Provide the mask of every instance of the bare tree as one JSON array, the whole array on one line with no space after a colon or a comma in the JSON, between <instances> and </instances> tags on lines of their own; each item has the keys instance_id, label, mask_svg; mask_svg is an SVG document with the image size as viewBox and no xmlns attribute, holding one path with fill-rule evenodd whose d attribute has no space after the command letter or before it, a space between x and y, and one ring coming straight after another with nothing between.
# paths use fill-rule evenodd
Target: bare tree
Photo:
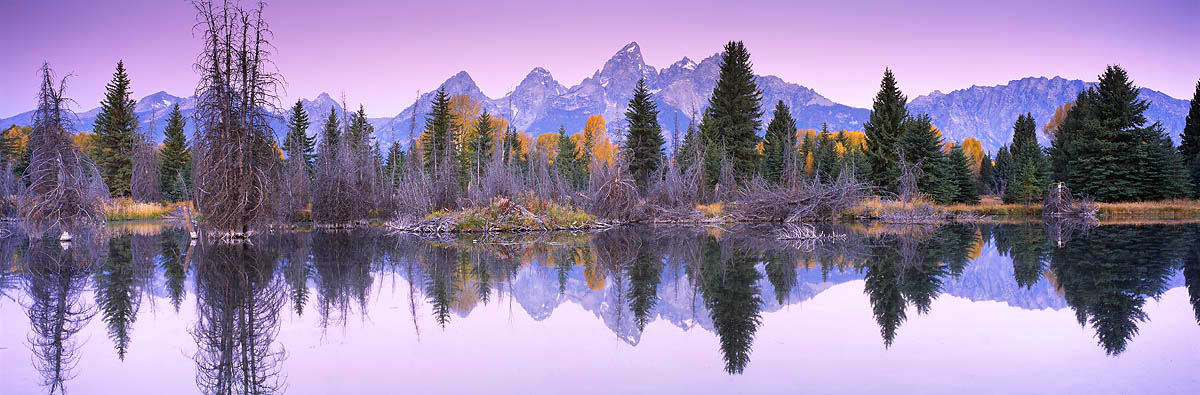
<instances>
[{"instance_id":1,"label":"bare tree","mask_svg":"<svg viewBox=\"0 0 1200 395\"><path fill-rule=\"evenodd\" d=\"M310 194L310 181L307 166L302 155L297 154L287 158L280 170L278 185L276 190L278 195L277 200L278 219L282 222L288 223L301 220L305 209L311 201Z\"/></svg>"},{"instance_id":2,"label":"bare tree","mask_svg":"<svg viewBox=\"0 0 1200 395\"><path fill-rule=\"evenodd\" d=\"M139 202L157 202L161 200L161 193L159 179L160 158L151 138L143 133L136 133L134 145L132 173L130 182L132 199ZM153 123L149 130L153 131Z\"/></svg>"},{"instance_id":3,"label":"bare tree","mask_svg":"<svg viewBox=\"0 0 1200 395\"><path fill-rule=\"evenodd\" d=\"M193 68L201 75L196 91L196 110L194 116L197 126L194 148L195 160L196 202L204 217L205 225L228 236L243 237L253 229L266 225L275 212L272 208L274 197L271 190L277 157L272 141L273 131L269 122L278 112L277 86L282 82L269 58L272 53L271 32L263 17L264 3L258 3L254 9L243 9L236 3L223 2L216 7L211 0L194 0L193 4L199 16L195 30L204 38L203 49Z\"/></svg>"},{"instance_id":4,"label":"bare tree","mask_svg":"<svg viewBox=\"0 0 1200 395\"><path fill-rule=\"evenodd\" d=\"M101 203L108 199L108 188L104 183L96 166L87 156L71 144L69 137L73 115L66 107L67 99L61 94L65 88L65 79L55 88L50 67L47 62L42 68L42 81L38 107L34 115L34 126L29 138L30 161L24 177L29 186L20 195L20 210L30 231L37 233L52 229L62 230L64 239L71 238L66 232L76 227L101 225L106 221Z\"/></svg>"}]
</instances>

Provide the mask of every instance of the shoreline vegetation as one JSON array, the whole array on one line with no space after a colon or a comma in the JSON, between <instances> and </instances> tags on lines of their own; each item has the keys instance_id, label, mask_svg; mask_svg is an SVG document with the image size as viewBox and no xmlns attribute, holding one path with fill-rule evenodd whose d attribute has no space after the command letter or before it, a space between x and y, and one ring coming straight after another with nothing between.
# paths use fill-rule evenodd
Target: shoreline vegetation
<instances>
[{"instance_id":1,"label":"shoreline vegetation","mask_svg":"<svg viewBox=\"0 0 1200 395\"><path fill-rule=\"evenodd\" d=\"M927 114L909 113L908 101L891 69L885 69L868 120L859 132L799 129L787 102L765 102L745 43L728 41L721 52L718 78L706 105L693 109L681 129L679 111L662 105L645 79L633 82L625 113L608 124L601 114L590 115L582 130L522 131L502 117L504 112L445 86L417 97L413 107L429 111L411 119L406 140L393 133L391 147L384 147L362 104L355 112L343 102L327 114L309 114L300 100L287 111L279 107L283 78L269 60L274 51L262 1L247 9L237 2L194 1L197 34L204 44L193 68L199 76L193 113L185 117L177 104L168 115L164 144L156 144L135 115L130 75L119 61L91 133L80 133L64 93L66 84L44 63L33 125L0 134L0 217L20 217L32 235L62 234L61 241L108 221L163 219L183 221L194 239L204 233L219 241L236 241L259 233L286 230L308 221L315 230L382 226L401 233L479 233L598 229L625 224L698 224L771 223L792 224L781 238L834 239L802 224L844 222L922 225L1040 218L1050 226L1088 226L1115 217L1129 222L1199 217L1200 193L1200 83L1177 148L1158 123L1146 125L1147 104L1124 68L1109 65L1099 79L1042 126L1049 147L1039 145L1037 122L1029 112L1015 119L1012 141L991 156L975 138L949 142ZM286 116L287 130L281 142L270 124ZM676 117L672 129L660 124L660 116ZM183 132L189 123L196 133L188 139Z\"/></svg>"}]
</instances>

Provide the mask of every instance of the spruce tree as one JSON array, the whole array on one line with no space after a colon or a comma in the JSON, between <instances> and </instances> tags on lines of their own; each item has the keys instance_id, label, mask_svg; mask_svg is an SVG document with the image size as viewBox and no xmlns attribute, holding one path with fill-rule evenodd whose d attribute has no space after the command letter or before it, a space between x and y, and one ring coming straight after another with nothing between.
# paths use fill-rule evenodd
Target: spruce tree
<instances>
[{"instance_id":1,"label":"spruce tree","mask_svg":"<svg viewBox=\"0 0 1200 395\"><path fill-rule=\"evenodd\" d=\"M737 178L744 179L750 176L758 169L759 155L757 148L759 141L757 134L760 127L762 93L756 84L749 53L742 42L730 42L725 45L716 85L710 98L705 120L701 128L705 137L708 153L724 150L730 158ZM716 155L707 155L706 164L706 179L711 180L718 180L720 152Z\"/></svg>"},{"instance_id":2,"label":"spruce tree","mask_svg":"<svg viewBox=\"0 0 1200 395\"><path fill-rule=\"evenodd\" d=\"M135 109L136 102L131 97L130 82L122 61L118 64L112 80L106 87L106 92L94 125L94 149L90 154L100 169L101 176L109 188L112 196L130 196L130 184L133 172L133 155L136 129L138 125Z\"/></svg>"},{"instance_id":3,"label":"spruce tree","mask_svg":"<svg viewBox=\"0 0 1200 395\"><path fill-rule=\"evenodd\" d=\"M652 99L648 88L644 80L639 80L629 101L625 117L629 125L624 148L629 159L628 170L640 187L645 188L649 177L663 162L665 140L657 120L658 112L656 105Z\"/></svg>"},{"instance_id":4,"label":"spruce tree","mask_svg":"<svg viewBox=\"0 0 1200 395\"><path fill-rule=\"evenodd\" d=\"M315 138L308 135L307 131L311 123L307 113L303 106L301 101L298 99L292 108L288 121L288 132L285 138L283 149L289 157L296 155L302 155L306 166L311 176L315 157Z\"/></svg>"},{"instance_id":5,"label":"spruce tree","mask_svg":"<svg viewBox=\"0 0 1200 395\"><path fill-rule=\"evenodd\" d=\"M1194 95L1190 102L1190 106L1188 114L1185 120L1185 126L1181 135L1181 143L1178 150L1186 167L1190 170L1190 181L1192 185L1192 195L1200 199L1200 162L1200 82L1197 82Z\"/></svg>"},{"instance_id":6,"label":"spruce tree","mask_svg":"<svg viewBox=\"0 0 1200 395\"><path fill-rule=\"evenodd\" d=\"M904 132L903 128L908 116L906 105L907 99L899 89L895 78L890 69L885 69L880 89L874 100L868 122L863 126L866 137L866 156L870 164L872 180L877 187L896 192L896 181L899 175L897 166L898 160L897 149ZM912 162L910 154L906 152L906 159Z\"/></svg>"},{"instance_id":7,"label":"spruce tree","mask_svg":"<svg viewBox=\"0 0 1200 395\"><path fill-rule=\"evenodd\" d=\"M978 185L972 173L969 159L964 153L961 145L956 145L951 151L947 158L948 168L948 177L947 184L952 185L954 192L952 202L959 203L975 204L979 202Z\"/></svg>"},{"instance_id":8,"label":"spruce tree","mask_svg":"<svg viewBox=\"0 0 1200 395\"><path fill-rule=\"evenodd\" d=\"M323 150L330 150L331 158L336 154L337 147L340 143L341 132L340 127L340 122L336 113L336 109L332 108L322 128Z\"/></svg>"},{"instance_id":9,"label":"spruce tree","mask_svg":"<svg viewBox=\"0 0 1200 395\"><path fill-rule=\"evenodd\" d=\"M991 180L991 190L997 194L1004 194L1014 178L1017 171L1016 165L1006 145L1002 146L998 152L996 157L993 176Z\"/></svg>"},{"instance_id":10,"label":"spruce tree","mask_svg":"<svg viewBox=\"0 0 1200 395\"><path fill-rule=\"evenodd\" d=\"M453 115L450 110L450 100L443 87L438 90L433 99L431 111L425 122L426 134L422 136L424 152L425 168L427 173L436 174L436 169L447 156L453 154L453 145L451 133L453 122Z\"/></svg>"},{"instance_id":11,"label":"spruce tree","mask_svg":"<svg viewBox=\"0 0 1200 395\"><path fill-rule=\"evenodd\" d=\"M926 114L922 114L914 118L912 116L903 122L901 139L897 143L898 148L903 151L906 161L910 163L921 163L923 174L918 180L918 187L920 191L933 197L935 201L944 202L952 200L953 196L952 190L942 186L946 179L942 139L933 127L930 117ZM882 171L892 171L886 169Z\"/></svg>"},{"instance_id":12,"label":"spruce tree","mask_svg":"<svg viewBox=\"0 0 1200 395\"><path fill-rule=\"evenodd\" d=\"M995 175L993 163L990 157L985 153L980 163L979 167L980 169L978 183L978 193L985 195L992 194L993 192L994 179Z\"/></svg>"},{"instance_id":13,"label":"spruce tree","mask_svg":"<svg viewBox=\"0 0 1200 395\"><path fill-rule=\"evenodd\" d=\"M815 149L813 154L814 160L814 175L824 181L828 181L837 178L840 171L836 147L837 142L828 132L827 125L823 125L821 133L816 136L816 140Z\"/></svg>"},{"instance_id":14,"label":"spruce tree","mask_svg":"<svg viewBox=\"0 0 1200 395\"><path fill-rule=\"evenodd\" d=\"M1059 128L1051 150L1051 160L1055 178L1066 181L1074 192L1092 197L1102 202L1164 199L1188 195L1187 172L1159 123L1147 124L1145 112L1151 104L1139 98L1139 89L1133 84L1125 70L1118 66L1109 66L1099 79L1099 84L1079 94L1074 105Z\"/></svg>"},{"instance_id":15,"label":"spruce tree","mask_svg":"<svg viewBox=\"0 0 1200 395\"><path fill-rule=\"evenodd\" d=\"M555 165L563 179L567 181L572 188L577 189L582 187L583 180L582 176L580 159L578 157L579 152L576 145L565 132L565 128L560 125L557 149L557 155L555 159Z\"/></svg>"},{"instance_id":16,"label":"spruce tree","mask_svg":"<svg viewBox=\"0 0 1200 395\"><path fill-rule=\"evenodd\" d=\"M390 181L391 185L397 185L405 175L406 168L406 157L405 152L400 146L399 142L393 142L390 147L385 162L384 169L386 173L384 177Z\"/></svg>"},{"instance_id":17,"label":"spruce tree","mask_svg":"<svg viewBox=\"0 0 1200 395\"><path fill-rule=\"evenodd\" d=\"M794 147L796 139L796 125L788 107L783 101L779 100L773 113L773 117L768 126L763 142L763 150L762 173L763 178L772 183L778 183L789 153Z\"/></svg>"},{"instance_id":18,"label":"spruce tree","mask_svg":"<svg viewBox=\"0 0 1200 395\"><path fill-rule=\"evenodd\" d=\"M1014 132L1012 141L1009 147L1012 157L1014 177L1009 180L1008 187L1002 197L1005 203L1030 202L1038 199L1032 193L1042 191L1049 182L1048 176L1049 172L1042 150L1036 139L1036 122L1032 114L1027 113L1019 116L1014 125Z\"/></svg>"},{"instance_id":19,"label":"spruce tree","mask_svg":"<svg viewBox=\"0 0 1200 395\"><path fill-rule=\"evenodd\" d=\"M485 109L476 121L475 132L470 143L471 148L473 165L479 170L481 175L489 159L495 137L495 133L492 116Z\"/></svg>"},{"instance_id":20,"label":"spruce tree","mask_svg":"<svg viewBox=\"0 0 1200 395\"><path fill-rule=\"evenodd\" d=\"M165 131L165 140L161 150L160 185L164 198L173 201L178 201L186 198L191 186L191 155L184 131L186 120L180 112L179 105L175 104L168 116Z\"/></svg>"},{"instance_id":21,"label":"spruce tree","mask_svg":"<svg viewBox=\"0 0 1200 395\"><path fill-rule=\"evenodd\" d=\"M350 119L346 137L351 148L358 150L365 150L369 148L371 144L372 136L374 131L373 126L369 124L367 116L364 108L361 104L359 110L349 116Z\"/></svg>"}]
</instances>

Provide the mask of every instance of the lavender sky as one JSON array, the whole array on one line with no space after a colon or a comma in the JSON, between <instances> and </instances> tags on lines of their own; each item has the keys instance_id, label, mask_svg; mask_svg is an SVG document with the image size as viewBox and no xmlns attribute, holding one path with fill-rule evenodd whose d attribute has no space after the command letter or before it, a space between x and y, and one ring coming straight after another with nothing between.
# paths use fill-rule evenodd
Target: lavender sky
<instances>
[{"instance_id":1,"label":"lavender sky","mask_svg":"<svg viewBox=\"0 0 1200 395\"><path fill-rule=\"evenodd\" d=\"M326 92L365 105L371 116L393 116L411 103L417 90L428 92L457 71L467 70L487 95L498 98L514 87L533 67L544 66L563 85L571 86L594 73L614 53L630 41L638 41L648 64L661 68L687 55L697 61L719 51L727 40L744 40L751 53L756 73L776 75L811 88L836 102L868 108L884 67L892 67L909 98L936 90L948 91L976 85L995 85L1026 76L1060 76L1093 81L1108 63L1124 65L1138 84L1184 99L1190 98L1200 73L1200 32L1195 19L1200 13L1200 0L1092 1L968 0L937 2L844 0L815 2L791 1L606 0L600 1L343 1L275 0L265 13L277 37L275 62L287 81L284 103ZM61 74L72 74L67 92L83 111L97 106L118 59L125 59L136 98L162 90L181 97L192 94L196 77L191 67L200 45L193 33L194 11L186 0L81 1L77 0L0 0L6 34L0 35L0 118L33 109L38 67L45 59Z\"/></svg>"}]
</instances>

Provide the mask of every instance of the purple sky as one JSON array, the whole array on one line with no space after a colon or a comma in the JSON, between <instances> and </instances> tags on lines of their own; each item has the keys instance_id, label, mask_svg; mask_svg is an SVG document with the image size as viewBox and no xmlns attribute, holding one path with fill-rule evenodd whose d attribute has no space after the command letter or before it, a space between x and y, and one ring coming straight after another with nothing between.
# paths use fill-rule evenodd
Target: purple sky
<instances>
[{"instance_id":1,"label":"purple sky","mask_svg":"<svg viewBox=\"0 0 1200 395\"><path fill-rule=\"evenodd\" d=\"M467 70L487 95L497 98L515 86L533 67L544 66L563 85L571 86L595 72L614 53L630 41L638 41L648 64L661 68L687 55L698 62L732 39L746 41L757 73L774 75L812 88L835 102L867 108L886 66L892 67L909 98L936 90L947 91L977 85L995 85L1026 76L1060 76L1093 81L1107 64L1122 64L1139 84L1188 100L1200 75L1200 44L1194 18L1200 14L1200 1L983 1L927 2L843 0L804 4L800 1L762 1L744 7L733 1L678 0L528 1L422 1L415 4L393 1L274 1L266 10L279 52L274 59L287 81L285 103L326 91L338 97L344 91L349 103L364 103L370 116L392 116L411 103L417 90L429 91L459 70ZM69 1L65 0L0 0L6 33L0 39L0 118L33 109L38 67L46 59L61 74L73 74L67 93L85 110L96 106L119 58L126 60L136 98L161 90L180 96L191 95L196 79L191 67L200 45L192 33L194 11L186 0Z\"/></svg>"}]
</instances>

